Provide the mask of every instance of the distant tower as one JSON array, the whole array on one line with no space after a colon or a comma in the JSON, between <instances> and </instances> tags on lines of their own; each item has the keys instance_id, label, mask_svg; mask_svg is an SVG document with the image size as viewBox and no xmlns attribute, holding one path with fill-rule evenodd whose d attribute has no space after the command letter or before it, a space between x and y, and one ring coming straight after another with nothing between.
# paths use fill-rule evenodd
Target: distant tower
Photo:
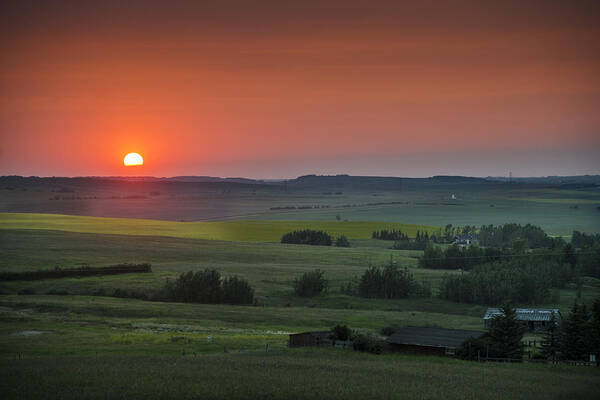
<instances>
[{"instance_id":1,"label":"distant tower","mask_svg":"<svg viewBox=\"0 0 600 400\"><path fill-rule=\"evenodd\" d=\"M512 183L512 171L509 171L509 183Z\"/></svg>"}]
</instances>

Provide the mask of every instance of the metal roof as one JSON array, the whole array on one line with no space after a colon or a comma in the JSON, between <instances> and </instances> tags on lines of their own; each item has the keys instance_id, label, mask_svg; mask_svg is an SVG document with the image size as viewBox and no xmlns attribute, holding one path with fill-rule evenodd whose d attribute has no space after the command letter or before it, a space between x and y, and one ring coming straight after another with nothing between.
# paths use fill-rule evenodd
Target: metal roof
<instances>
[{"instance_id":1,"label":"metal roof","mask_svg":"<svg viewBox=\"0 0 600 400\"><path fill-rule=\"evenodd\" d=\"M555 314L555 318L559 319L562 317L558 309L534 309L516 308L515 312L517 320L528 321L550 321L553 313ZM486 320L494 318L496 316L500 316L504 315L501 309L497 308L488 308L485 313L483 319Z\"/></svg>"},{"instance_id":2,"label":"metal roof","mask_svg":"<svg viewBox=\"0 0 600 400\"><path fill-rule=\"evenodd\" d=\"M447 329L439 328L417 327L405 327L398 330L385 341L392 344L399 344L432 347L455 348L459 347L466 339L473 337L480 337L485 333L480 331Z\"/></svg>"}]
</instances>

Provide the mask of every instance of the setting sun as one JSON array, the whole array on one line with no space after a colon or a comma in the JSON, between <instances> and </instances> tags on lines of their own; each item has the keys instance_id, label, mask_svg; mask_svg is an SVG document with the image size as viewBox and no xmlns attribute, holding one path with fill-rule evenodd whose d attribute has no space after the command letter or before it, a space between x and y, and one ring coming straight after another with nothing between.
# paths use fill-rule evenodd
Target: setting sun
<instances>
[{"instance_id":1,"label":"setting sun","mask_svg":"<svg viewBox=\"0 0 600 400\"><path fill-rule=\"evenodd\" d=\"M137 153L128 153L124 158L124 165L127 166L134 166L143 165L143 159L141 155Z\"/></svg>"}]
</instances>

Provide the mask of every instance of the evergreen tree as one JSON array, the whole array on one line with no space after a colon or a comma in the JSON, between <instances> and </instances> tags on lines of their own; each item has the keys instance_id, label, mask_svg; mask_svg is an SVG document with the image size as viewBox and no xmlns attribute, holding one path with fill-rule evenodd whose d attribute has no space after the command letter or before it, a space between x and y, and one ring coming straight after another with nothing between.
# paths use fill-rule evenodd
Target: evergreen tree
<instances>
[{"instance_id":1,"label":"evergreen tree","mask_svg":"<svg viewBox=\"0 0 600 400\"><path fill-rule=\"evenodd\" d=\"M563 261L566 263L570 265L572 270L576 270L575 269L577 262L577 257L573 245L569 243L570 244L566 244L563 250Z\"/></svg>"},{"instance_id":2,"label":"evergreen tree","mask_svg":"<svg viewBox=\"0 0 600 400\"><path fill-rule=\"evenodd\" d=\"M524 328L521 323L517 320L515 310L511 307L507 305L502 308L503 315L499 315L493 318L489 332L491 341L491 349L490 353L497 357L516 359L522 359L523 353L523 345L521 341L524 332Z\"/></svg>"},{"instance_id":3,"label":"evergreen tree","mask_svg":"<svg viewBox=\"0 0 600 400\"><path fill-rule=\"evenodd\" d=\"M350 243L345 235L342 235L338 237L335 243L335 246L340 247L350 247Z\"/></svg>"},{"instance_id":4,"label":"evergreen tree","mask_svg":"<svg viewBox=\"0 0 600 400\"><path fill-rule=\"evenodd\" d=\"M571 310L567 319L563 321L561 329L560 349L562 358L568 360L580 360L586 358L588 347L586 343L587 331L587 321L588 319L586 307L575 302Z\"/></svg>"},{"instance_id":5,"label":"evergreen tree","mask_svg":"<svg viewBox=\"0 0 600 400\"><path fill-rule=\"evenodd\" d=\"M542 347L542 354L545 358L554 360L557 358L559 347L559 341L560 333L558 324L555 317L555 313L552 313L550 324L545 331L543 340L541 345Z\"/></svg>"},{"instance_id":6,"label":"evergreen tree","mask_svg":"<svg viewBox=\"0 0 600 400\"><path fill-rule=\"evenodd\" d=\"M595 354L597 359L597 363L600 363L600 302L600 298L597 298L594 302L592 306L592 310L588 328L588 336L587 340L590 354Z\"/></svg>"}]
</instances>

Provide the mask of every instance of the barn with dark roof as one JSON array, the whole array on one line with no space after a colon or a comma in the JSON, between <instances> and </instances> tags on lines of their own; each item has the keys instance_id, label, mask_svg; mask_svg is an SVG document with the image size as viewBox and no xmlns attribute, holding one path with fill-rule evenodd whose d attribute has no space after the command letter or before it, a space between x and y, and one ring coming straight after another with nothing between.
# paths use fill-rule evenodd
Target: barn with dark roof
<instances>
[{"instance_id":1,"label":"barn with dark roof","mask_svg":"<svg viewBox=\"0 0 600 400\"><path fill-rule=\"evenodd\" d=\"M331 331L314 331L310 332L306 332L291 334L289 336L289 347L296 347L317 346L321 345L324 340L328 340L330 335L331 335Z\"/></svg>"},{"instance_id":2,"label":"barn with dark roof","mask_svg":"<svg viewBox=\"0 0 600 400\"><path fill-rule=\"evenodd\" d=\"M405 327L399 329L386 340L389 351L418 354L441 355L454 355L457 348L468 338L479 338L486 333L481 331L422 327Z\"/></svg>"}]
</instances>

